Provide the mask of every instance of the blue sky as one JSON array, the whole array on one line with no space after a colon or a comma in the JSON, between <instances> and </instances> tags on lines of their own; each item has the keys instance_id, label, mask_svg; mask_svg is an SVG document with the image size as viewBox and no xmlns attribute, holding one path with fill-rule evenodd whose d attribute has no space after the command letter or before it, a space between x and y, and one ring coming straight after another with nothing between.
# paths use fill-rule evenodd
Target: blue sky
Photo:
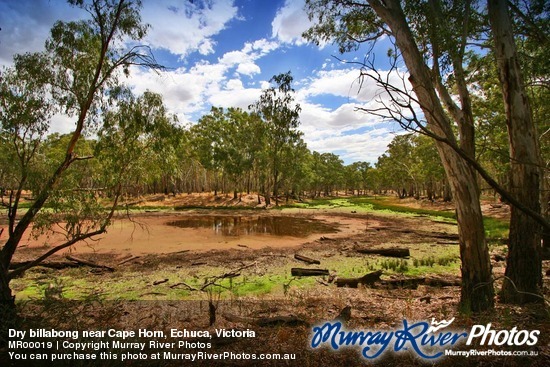
<instances>
[{"instance_id":1,"label":"blue sky","mask_svg":"<svg viewBox=\"0 0 550 367\"><path fill-rule=\"evenodd\" d=\"M295 80L296 99L302 108L300 129L304 132L304 139L311 150L337 153L347 164L357 161L374 162L399 130L396 126L373 116L355 111L356 107L377 105L384 97L375 86L368 82L359 91L357 80L359 73L357 66L337 62L333 55L351 60L355 57L362 58L362 53L341 56L333 45L315 46L302 39L301 34L311 25L303 9L304 0L164 0L143 0L142 19L152 26L144 42L152 47L157 60L170 69L160 75L150 71L135 69L126 81L138 94L148 89L162 94L169 110L177 115L181 124L193 124L213 106L245 108L259 98L262 88L268 87L268 80L275 74L291 71ZM10 65L14 53L40 51L55 20L72 20L84 17L86 13L58 0L0 0L0 65ZM64 116L56 116L52 131L69 132L74 122ZM385 73L385 55L389 45L381 41L374 50L378 55L380 72Z\"/></svg>"}]
</instances>

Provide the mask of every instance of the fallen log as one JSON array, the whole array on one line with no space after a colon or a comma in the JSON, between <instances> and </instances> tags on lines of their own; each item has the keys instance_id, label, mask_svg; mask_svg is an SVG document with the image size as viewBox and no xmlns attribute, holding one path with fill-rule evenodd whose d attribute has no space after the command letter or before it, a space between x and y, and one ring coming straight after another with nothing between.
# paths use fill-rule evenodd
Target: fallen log
<instances>
[{"instance_id":1,"label":"fallen log","mask_svg":"<svg viewBox=\"0 0 550 367\"><path fill-rule=\"evenodd\" d=\"M433 232L431 236L440 239L449 240L453 240L458 241L459 239L459 235L457 234L453 234L443 233Z\"/></svg>"},{"instance_id":2,"label":"fallen log","mask_svg":"<svg viewBox=\"0 0 550 367\"><path fill-rule=\"evenodd\" d=\"M367 274L362 277L358 278L340 278L336 279L336 283L337 287L342 287L357 288L359 284L368 285L372 286L375 282L379 281L381 276L383 272L381 269L377 271L373 272Z\"/></svg>"},{"instance_id":3,"label":"fallen log","mask_svg":"<svg viewBox=\"0 0 550 367\"><path fill-rule=\"evenodd\" d=\"M151 284L155 285L158 285L168 282L168 280L166 277L165 279L155 281Z\"/></svg>"},{"instance_id":4,"label":"fallen log","mask_svg":"<svg viewBox=\"0 0 550 367\"><path fill-rule=\"evenodd\" d=\"M76 268L84 265L69 261L51 261L47 262L42 262L35 266L58 270L68 268ZM28 265L32 261L23 261L21 262L14 262L10 263L9 268L10 270L14 270L20 267Z\"/></svg>"},{"instance_id":5,"label":"fallen log","mask_svg":"<svg viewBox=\"0 0 550 367\"><path fill-rule=\"evenodd\" d=\"M396 257L401 258L410 257L410 250L407 248L399 248L395 247L393 248L359 248L355 250L358 252L364 254L373 254L390 257Z\"/></svg>"},{"instance_id":6,"label":"fallen log","mask_svg":"<svg viewBox=\"0 0 550 367\"><path fill-rule=\"evenodd\" d=\"M397 279L393 279L385 280L381 281L381 285L391 289L401 288L402 289L417 289L420 284L424 284L426 280L425 278L399 278Z\"/></svg>"},{"instance_id":7,"label":"fallen log","mask_svg":"<svg viewBox=\"0 0 550 367\"><path fill-rule=\"evenodd\" d=\"M115 269L111 267L104 265L98 264L94 262L69 255L64 256L69 260L84 265L95 268L99 268L111 271L114 271Z\"/></svg>"},{"instance_id":8,"label":"fallen log","mask_svg":"<svg viewBox=\"0 0 550 367\"><path fill-rule=\"evenodd\" d=\"M291 271L291 275L294 276L328 276L329 274L329 270L327 269L318 269L298 268L292 268Z\"/></svg>"},{"instance_id":9,"label":"fallen log","mask_svg":"<svg viewBox=\"0 0 550 367\"><path fill-rule=\"evenodd\" d=\"M460 278L446 278L435 276L428 276L430 277L407 278L398 278L383 280L380 282L381 286L384 286L391 289L401 288L406 289L417 289L419 285L423 285L423 284L434 287L460 286L461 282Z\"/></svg>"},{"instance_id":10,"label":"fallen log","mask_svg":"<svg viewBox=\"0 0 550 367\"><path fill-rule=\"evenodd\" d=\"M181 283L177 283L170 286L170 288L174 289L180 286L184 286L187 289L191 291L198 291L200 290L189 285L184 282L179 282Z\"/></svg>"},{"instance_id":11,"label":"fallen log","mask_svg":"<svg viewBox=\"0 0 550 367\"><path fill-rule=\"evenodd\" d=\"M182 250L180 251L173 252L166 254L169 255L178 255L183 254L191 251L189 250Z\"/></svg>"},{"instance_id":12,"label":"fallen log","mask_svg":"<svg viewBox=\"0 0 550 367\"><path fill-rule=\"evenodd\" d=\"M459 242L446 240L441 240L443 241L436 241L436 244L443 245L459 245Z\"/></svg>"},{"instance_id":13,"label":"fallen log","mask_svg":"<svg viewBox=\"0 0 550 367\"><path fill-rule=\"evenodd\" d=\"M297 260L305 262L309 264L320 264L320 261L318 260L313 259L302 255L296 254L294 254L294 258Z\"/></svg>"},{"instance_id":14,"label":"fallen log","mask_svg":"<svg viewBox=\"0 0 550 367\"><path fill-rule=\"evenodd\" d=\"M456 286L461 286L461 279L457 277L447 278L432 276L428 277L426 277L425 282L426 285L437 287Z\"/></svg>"},{"instance_id":15,"label":"fallen log","mask_svg":"<svg viewBox=\"0 0 550 367\"><path fill-rule=\"evenodd\" d=\"M132 256L119 262L117 265L122 265L128 263L137 259L141 257L139 256Z\"/></svg>"}]
</instances>

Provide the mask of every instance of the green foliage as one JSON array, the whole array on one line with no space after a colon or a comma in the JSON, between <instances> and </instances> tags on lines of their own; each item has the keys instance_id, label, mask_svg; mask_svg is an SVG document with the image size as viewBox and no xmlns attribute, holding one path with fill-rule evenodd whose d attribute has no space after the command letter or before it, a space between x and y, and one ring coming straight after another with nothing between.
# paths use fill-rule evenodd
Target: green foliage
<instances>
[{"instance_id":1,"label":"green foliage","mask_svg":"<svg viewBox=\"0 0 550 367\"><path fill-rule=\"evenodd\" d=\"M165 172L175 168L178 160L176 156L177 147L182 141L182 137L175 125L177 118L168 115L161 96L147 91L141 97L136 97L128 90L119 90L115 96L118 108L106 113L103 125L98 132L98 139L95 148L95 154L101 163L101 182L106 186L104 191L114 193L121 185L125 193L131 191L136 183L146 184L160 179Z\"/></svg>"},{"instance_id":2,"label":"green foliage","mask_svg":"<svg viewBox=\"0 0 550 367\"><path fill-rule=\"evenodd\" d=\"M297 157L292 153L302 145L301 137L302 133L298 130L301 107L294 100L294 91L291 85L293 79L290 72L276 75L269 81L275 85L262 92L259 101L250 106L251 110L259 116L263 122L261 127L266 137L262 140L265 145L265 154L260 156L264 158L259 164L262 170L269 172L265 177L266 180L270 175L272 179L273 194L277 203L279 186L285 175L292 175L296 166L292 158Z\"/></svg>"},{"instance_id":3,"label":"green foliage","mask_svg":"<svg viewBox=\"0 0 550 367\"><path fill-rule=\"evenodd\" d=\"M265 138L263 129L259 128L261 122L256 114L250 114L238 108L231 108L226 111L222 108L212 107L210 114L201 117L196 125L190 129L193 151L197 158L205 168L228 176L235 187L243 188L245 179L252 171L262 155L261 152Z\"/></svg>"},{"instance_id":4,"label":"green foliage","mask_svg":"<svg viewBox=\"0 0 550 367\"><path fill-rule=\"evenodd\" d=\"M9 266L24 234L31 225L35 233L60 232L65 237L37 259L41 261L64 248L105 231L121 191L123 172L119 172L118 188L115 192L112 211L105 211L96 195L98 175L90 154L93 145L82 138L86 132L92 132L106 119L113 102L107 96L108 92L119 89L118 70L127 72L130 65L159 68L147 47L134 44L144 36L148 26L140 22L140 1L121 1L103 0L81 1L76 0L69 3L85 10L90 17L85 20L55 23L42 53L15 55L13 68L3 68L0 80L1 101L0 108L0 150L2 154L0 176L0 193L2 205L7 207L8 237L2 246L0 297L2 302L11 301L9 284L12 278L25 270L25 266L11 271ZM54 135L46 137L53 113L61 113L75 120L74 128L69 136ZM28 190L32 191L31 203L23 214L20 205ZM101 181L108 186L113 183ZM4 201L4 194L10 198Z\"/></svg>"},{"instance_id":5,"label":"green foliage","mask_svg":"<svg viewBox=\"0 0 550 367\"><path fill-rule=\"evenodd\" d=\"M437 196L443 197L442 190L446 184L444 171L433 141L428 137L417 134L397 135L388 146L386 153L379 157L374 170L371 174L377 178L376 182L372 187L378 190L392 190L402 197L407 195L419 197L424 191L430 200Z\"/></svg>"},{"instance_id":6,"label":"green foliage","mask_svg":"<svg viewBox=\"0 0 550 367\"><path fill-rule=\"evenodd\" d=\"M381 265L382 269L389 270L399 273L405 273L409 270L408 261L403 259L387 259L380 262L380 267Z\"/></svg>"}]
</instances>

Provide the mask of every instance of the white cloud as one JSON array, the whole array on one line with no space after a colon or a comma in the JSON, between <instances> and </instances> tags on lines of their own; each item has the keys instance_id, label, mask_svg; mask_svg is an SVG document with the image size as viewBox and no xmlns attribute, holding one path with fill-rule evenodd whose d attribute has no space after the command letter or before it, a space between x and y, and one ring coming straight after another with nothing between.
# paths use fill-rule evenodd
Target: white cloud
<instances>
[{"instance_id":1,"label":"white cloud","mask_svg":"<svg viewBox=\"0 0 550 367\"><path fill-rule=\"evenodd\" d=\"M52 133L66 134L71 132L75 129L76 125L76 117L73 117L59 113L53 116L50 121L50 128L49 132Z\"/></svg>"},{"instance_id":2,"label":"white cloud","mask_svg":"<svg viewBox=\"0 0 550 367\"><path fill-rule=\"evenodd\" d=\"M237 68L237 73L248 76L251 76L255 74L259 74L261 71L260 67L252 62L243 62L245 63L240 63Z\"/></svg>"},{"instance_id":3,"label":"white cloud","mask_svg":"<svg viewBox=\"0 0 550 367\"><path fill-rule=\"evenodd\" d=\"M260 67L254 62L280 46L275 42L268 41L264 39L261 39L256 41L246 43L241 50L231 51L226 53L219 59L219 63L224 65L228 68L237 66L236 72L243 75L250 76L261 73Z\"/></svg>"},{"instance_id":4,"label":"white cloud","mask_svg":"<svg viewBox=\"0 0 550 367\"><path fill-rule=\"evenodd\" d=\"M215 44L211 37L222 31L230 20L237 18L238 8L234 5L232 0L204 0L192 1L163 0L159 1L145 1L142 13L143 20L153 25L148 34L146 40L152 48L162 48L182 57L194 51L198 51L204 55L213 53Z\"/></svg>"},{"instance_id":5,"label":"white cloud","mask_svg":"<svg viewBox=\"0 0 550 367\"><path fill-rule=\"evenodd\" d=\"M213 40L207 39L201 42L198 47L198 52L202 55L207 55L213 53L214 53L214 49L215 43Z\"/></svg>"},{"instance_id":6,"label":"white cloud","mask_svg":"<svg viewBox=\"0 0 550 367\"><path fill-rule=\"evenodd\" d=\"M364 78L362 84L358 79L360 70L354 69L336 69L332 70L323 70L316 73L310 78L303 81L303 88L297 91L297 99L302 108L300 129L304 132L304 138L310 149L322 152L337 152L347 163L359 160L368 161L374 163L379 155L386 150L394 135L389 128L395 125L378 116L360 111L357 108L371 109L382 108L384 103L389 104L389 96L370 78ZM379 75L394 86L411 88L405 75L393 72L378 70ZM332 108L311 102L318 96L332 96L347 98L349 101Z\"/></svg>"},{"instance_id":7,"label":"white cloud","mask_svg":"<svg viewBox=\"0 0 550 367\"><path fill-rule=\"evenodd\" d=\"M242 82L240 79L230 79L226 84L226 90L237 91L235 90L240 90L244 89Z\"/></svg>"},{"instance_id":8,"label":"white cloud","mask_svg":"<svg viewBox=\"0 0 550 367\"><path fill-rule=\"evenodd\" d=\"M223 107L225 108L234 107L238 107L247 110L249 105L253 104L259 97L261 93L261 89L247 88L246 89L236 90L227 90L221 91L210 96L208 102L213 106Z\"/></svg>"},{"instance_id":9,"label":"white cloud","mask_svg":"<svg viewBox=\"0 0 550 367\"><path fill-rule=\"evenodd\" d=\"M389 96L372 78L365 75L361 77L360 71L356 69L335 69L333 70L321 70L313 77L307 89L303 92L306 96L333 95L341 97L346 97L359 102L370 102L374 100L388 100ZM368 70L367 74L379 77L393 86L400 89L413 90L407 78L408 74L401 71L392 71L392 72L380 70L376 71L377 75L372 71Z\"/></svg>"},{"instance_id":10,"label":"white cloud","mask_svg":"<svg viewBox=\"0 0 550 367\"><path fill-rule=\"evenodd\" d=\"M152 25L144 41L152 47L165 49L176 55L183 57L191 52L196 51L203 55L212 54L215 49L215 43L212 37L224 30L228 22L234 19L238 19L238 8L233 4L233 0L198 0L194 1L161 0L157 1L144 1L141 13L143 21ZM39 0L31 1L0 1L0 24L2 28L0 35L0 63L10 65L13 53L32 52L41 50L52 26L57 20L62 19L68 21L81 19L88 15L82 10L70 6L63 1Z\"/></svg>"},{"instance_id":11,"label":"white cloud","mask_svg":"<svg viewBox=\"0 0 550 367\"><path fill-rule=\"evenodd\" d=\"M389 130L384 128L380 128L359 134L355 134L345 135L333 132L332 136L327 137L323 139L308 141L308 148L322 153L327 152L340 152L339 156L346 162L358 161L360 160L375 163L381 152L385 151L393 136Z\"/></svg>"},{"instance_id":12,"label":"white cloud","mask_svg":"<svg viewBox=\"0 0 550 367\"><path fill-rule=\"evenodd\" d=\"M64 2L42 0L34 1L0 1L0 63L4 65L10 65L14 54L20 53L40 51L44 49L44 43L48 36L51 28L58 19L62 19L66 21L77 20L85 14L82 10L70 6Z\"/></svg>"},{"instance_id":13,"label":"white cloud","mask_svg":"<svg viewBox=\"0 0 550 367\"><path fill-rule=\"evenodd\" d=\"M302 112L300 116L300 129L304 134L304 139L310 149L320 152L336 152L348 163L359 160L368 161L374 163L379 155L386 150L387 145L392 139L388 129L390 125L375 116L356 111L357 103L346 103L332 110L317 104L313 104L306 101L301 101Z\"/></svg>"},{"instance_id":14,"label":"white cloud","mask_svg":"<svg viewBox=\"0 0 550 367\"><path fill-rule=\"evenodd\" d=\"M282 42L291 44L300 45L307 43L302 37L302 33L308 29L313 24L309 20L305 11L304 10L304 0L286 0L284 6L279 9L272 23L272 36Z\"/></svg>"}]
</instances>

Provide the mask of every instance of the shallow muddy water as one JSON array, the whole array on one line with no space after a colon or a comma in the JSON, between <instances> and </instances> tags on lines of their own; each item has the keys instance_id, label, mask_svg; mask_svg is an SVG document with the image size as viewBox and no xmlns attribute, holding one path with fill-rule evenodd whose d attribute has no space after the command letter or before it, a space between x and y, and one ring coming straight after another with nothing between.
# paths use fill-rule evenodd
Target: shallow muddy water
<instances>
[{"instance_id":1,"label":"shallow muddy water","mask_svg":"<svg viewBox=\"0 0 550 367\"><path fill-rule=\"evenodd\" d=\"M337 225L317 220L297 217L285 216L193 216L167 222L167 225L185 229L192 228L201 228L210 229L214 234L222 236L245 236L258 235L289 236L303 238L315 233L330 233L337 232Z\"/></svg>"},{"instance_id":2,"label":"shallow muddy water","mask_svg":"<svg viewBox=\"0 0 550 367\"><path fill-rule=\"evenodd\" d=\"M143 254L168 253L188 250L195 251L238 249L246 250L247 248L256 249L267 247L285 247L296 246L328 235L332 237L346 236L364 230L364 220L328 215L282 215L278 216L266 215L161 215L141 215L131 218L117 219L99 239L78 244L61 253L92 253L92 252L136 255ZM53 236L48 238L28 239L26 245L30 247L55 246L60 240Z\"/></svg>"}]
</instances>

